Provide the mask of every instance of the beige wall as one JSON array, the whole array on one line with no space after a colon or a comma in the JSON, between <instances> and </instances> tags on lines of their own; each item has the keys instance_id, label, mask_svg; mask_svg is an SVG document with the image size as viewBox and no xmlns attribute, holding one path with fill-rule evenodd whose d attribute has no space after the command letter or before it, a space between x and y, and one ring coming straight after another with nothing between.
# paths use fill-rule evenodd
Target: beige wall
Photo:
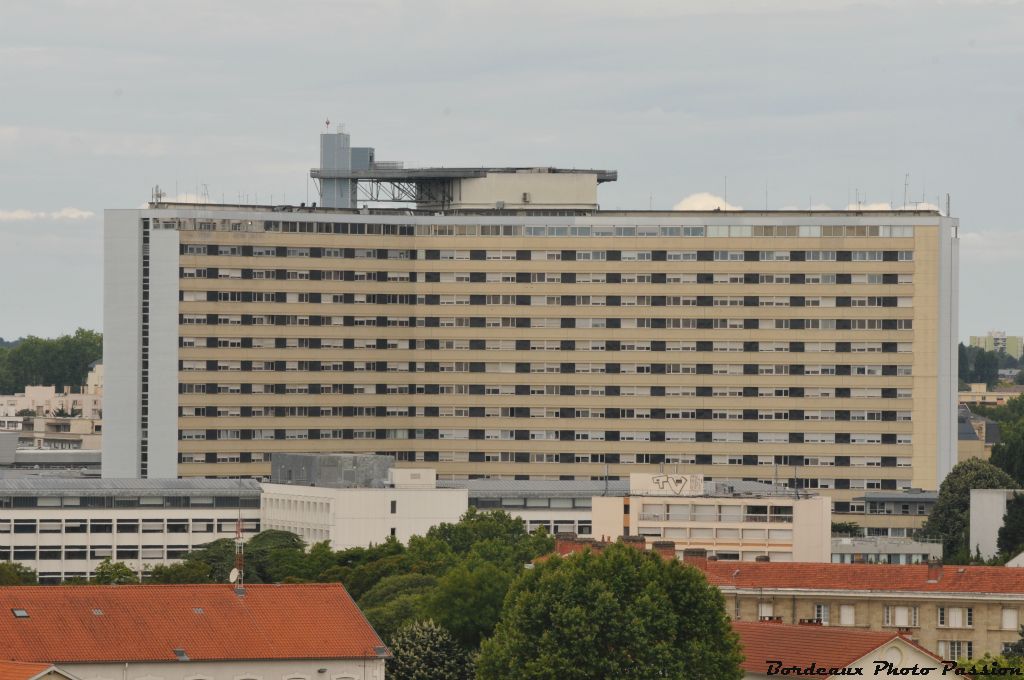
<instances>
[{"instance_id":1,"label":"beige wall","mask_svg":"<svg viewBox=\"0 0 1024 680\"><path fill-rule=\"evenodd\" d=\"M153 663L104 663L86 664L62 663L60 667L81 680L383 680L385 676L385 660L322 660L266 661L260 660L217 662L198 661Z\"/></svg>"},{"instance_id":2,"label":"beige wall","mask_svg":"<svg viewBox=\"0 0 1024 680\"><path fill-rule=\"evenodd\" d=\"M783 623L797 623L802 619L815 619L815 605L828 605L830 625L840 625L841 605L852 605L855 609L854 627L897 631L896 625L884 625L884 606L918 606L918 624L906 630L910 637L926 648L937 652L940 640L973 641L975 659L986 653L1001 654L1003 643L1017 641L1019 637L1017 629L1003 629L1003 608L1016 612L1017 621L1024 621L1020 614L1024 607L1024 598L1018 595L1004 595L941 594L841 591L776 591L766 588L759 592L741 591L738 596L732 588L722 587L727 612L733 620L758 621L759 603L771 603L772 615L780 617ZM938 626L938 607L970 607L973 611L973 626L969 628L947 628Z\"/></svg>"}]
</instances>

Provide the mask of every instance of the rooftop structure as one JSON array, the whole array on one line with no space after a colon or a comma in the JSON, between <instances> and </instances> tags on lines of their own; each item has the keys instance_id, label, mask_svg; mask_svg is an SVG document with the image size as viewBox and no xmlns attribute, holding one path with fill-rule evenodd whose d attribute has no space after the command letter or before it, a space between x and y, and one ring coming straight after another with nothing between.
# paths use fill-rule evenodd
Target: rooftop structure
<instances>
[{"instance_id":1,"label":"rooftop structure","mask_svg":"<svg viewBox=\"0 0 1024 680\"><path fill-rule=\"evenodd\" d=\"M230 585L171 585L44 587L0 587L0 658L46 664L56 663L78 677L114 677L132 679L155 675L165 677L174 672L171 666L187 662L189 676L223 680L256 672L256 676L315 677L320 666L325 678L356 678L360 680L383 677L383 661L390 654L341 584L249 585L240 590Z\"/></svg>"},{"instance_id":2,"label":"rooftop structure","mask_svg":"<svg viewBox=\"0 0 1024 680\"><path fill-rule=\"evenodd\" d=\"M817 668L818 672L804 671L809 675L833 677L843 675L878 675L876 662L892 664L882 669L941 668L942 659L905 636L893 631L854 630L810 624L791 625L774 622L732 621L732 627L739 637L745 658L741 665L744 672L744 680L752 680L780 675L780 669L802 669ZM856 674L853 669L864 669Z\"/></svg>"},{"instance_id":3,"label":"rooftop structure","mask_svg":"<svg viewBox=\"0 0 1024 680\"><path fill-rule=\"evenodd\" d=\"M410 203L422 210L461 210L572 209L591 210L597 208L596 184L617 180L616 171L535 167L453 167L405 168L401 161L376 161L373 148L351 148L349 135L343 132L320 134L321 166L310 170L310 176L317 182L322 206L332 208L356 208L360 202L380 203L385 202Z\"/></svg>"}]
</instances>

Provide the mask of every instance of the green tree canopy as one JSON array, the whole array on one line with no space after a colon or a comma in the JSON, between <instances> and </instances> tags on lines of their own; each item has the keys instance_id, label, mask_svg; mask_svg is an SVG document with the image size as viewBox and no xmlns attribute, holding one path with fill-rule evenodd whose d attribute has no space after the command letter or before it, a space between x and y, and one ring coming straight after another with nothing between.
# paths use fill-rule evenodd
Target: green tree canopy
<instances>
[{"instance_id":1,"label":"green tree canopy","mask_svg":"<svg viewBox=\"0 0 1024 680\"><path fill-rule=\"evenodd\" d=\"M1008 557L1012 557L1024 550L1024 495L1015 493L1013 497L1007 504L1006 511L1003 517L1003 524L998 532L997 545L999 552Z\"/></svg>"},{"instance_id":2,"label":"green tree canopy","mask_svg":"<svg viewBox=\"0 0 1024 680\"><path fill-rule=\"evenodd\" d=\"M444 628L430 620L412 622L401 629L393 638L390 645L393 657L387 661L386 675L390 680L472 680L474 676L473 664L466 651L461 648Z\"/></svg>"},{"instance_id":3,"label":"green tree canopy","mask_svg":"<svg viewBox=\"0 0 1024 680\"><path fill-rule=\"evenodd\" d=\"M19 563L13 562L0 562L0 586L25 585L34 585L38 582L37 575L35 571Z\"/></svg>"},{"instance_id":4,"label":"green tree canopy","mask_svg":"<svg viewBox=\"0 0 1024 680\"><path fill-rule=\"evenodd\" d=\"M646 679L664 677L694 680L709 678L729 680L743 677L739 665L743 656L724 610L723 596L696 568L618 543L598 554L588 551L565 558L553 557L520 575L509 590L495 636L483 642L478 660L478 677L483 680L532 679L588 680L594 678Z\"/></svg>"},{"instance_id":5,"label":"green tree canopy","mask_svg":"<svg viewBox=\"0 0 1024 680\"><path fill-rule=\"evenodd\" d=\"M102 358L102 334L80 328L72 335L64 335L50 340L32 336L22 339L14 347L0 348L0 393L7 394L24 391L25 385L56 385L77 386L84 382L90 364Z\"/></svg>"},{"instance_id":6,"label":"green tree canopy","mask_svg":"<svg viewBox=\"0 0 1024 680\"><path fill-rule=\"evenodd\" d=\"M110 558L105 558L95 569L95 574L93 579L93 583L104 585L111 585L134 584L139 583L139 579L135 571L122 562L112 562Z\"/></svg>"},{"instance_id":7,"label":"green tree canopy","mask_svg":"<svg viewBox=\"0 0 1024 680\"><path fill-rule=\"evenodd\" d=\"M1024 415L1016 419L1007 419L1000 424L1000 442L993 447L990 462L1006 472L1020 484L1024 482ZM1022 402L1019 397L1013 402Z\"/></svg>"},{"instance_id":8,"label":"green tree canopy","mask_svg":"<svg viewBox=\"0 0 1024 680\"><path fill-rule=\"evenodd\" d=\"M388 640L405 624L423 617L425 598L436 586L437 578L431 575L414 573L407 573L384 577L358 600L359 606L376 631L383 639Z\"/></svg>"},{"instance_id":9,"label":"green tree canopy","mask_svg":"<svg viewBox=\"0 0 1024 680\"><path fill-rule=\"evenodd\" d=\"M956 464L940 486L938 499L924 527L924 534L942 539L944 559L952 563L967 563L970 559L971 548L968 544L968 536L970 493L971 489L1018 489L1018 485L1007 473L988 462L975 458Z\"/></svg>"}]
</instances>

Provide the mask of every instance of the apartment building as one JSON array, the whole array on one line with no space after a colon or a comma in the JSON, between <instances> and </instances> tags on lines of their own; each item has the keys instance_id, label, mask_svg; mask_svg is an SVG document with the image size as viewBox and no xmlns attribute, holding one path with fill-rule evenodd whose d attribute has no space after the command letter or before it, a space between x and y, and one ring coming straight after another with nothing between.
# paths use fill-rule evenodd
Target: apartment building
<instances>
[{"instance_id":1,"label":"apartment building","mask_svg":"<svg viewBox=\"0 0 1024 680\"><path fill-rule=\"evenodd\" d=\"M1018 336L1007 335L1005 331L989 331L985 336L970 336L969 342L972 347L977 347L989 351L1002 352L1014 358L1019 359L1024 355L1024 337Z\"/></svg>"},{"instance_id":2,"label":"apartment building","mask_svg":"<svg viewBox=\"0 0 1024 680\"><path fill-rule=\"evenodd\" d=\"M173 563L195 548L218 539L235 537L239 525L244 538L260 531L260 485L252 480L188 479L145 480L77 479L50 477L27 477L0 480L0 561L12 560L38 571L40 583L58 583L68 578L89 578L104 558L123 562L143 576L155 565Z\"/></svg>"},{"instance_id":3,"label":"apartment building","mask_svg":"<svg viewBox=\"0 0 1024 680\"><path fill-rule=\"evenodd\" d=\"M88 419L100 420L102 416L102 402L103 364L95 362L88 372L85 385L72 387L66 386L41 385L27 386L24 392L11 395L0 395L0 418L11 418L27 410L38 416L49 416L61 411Z\"/></svg>"},{"instance_id":4,"label":"apartment building","mask_svg":"<svg viewBox=\"0 0 1024 680\"><path fill-rule=\"evenodd\" d=\"M936 563L912 565L856 564L813 564L756 562L739 564L708 559L698 554L689 553L683 558L703 570L709 581L721 590L726 599L726 611L735 621L779 621L790 624L814 621L824 625L899 632L945 659L978 658L986 653L1000 654L1008 644L1018 641L1024 598L1024 569L1005 567L959 566Z\"/></svg>"},{"instance_id":5,"label":"apartment building","mask_svg":"<svg viewBox=\"0 0 1024 680\"><path fill-rule=\"evenodd\" d=\"M411 186L422 192L418 209L153 204L147 209L106 212L105 342L108 418L105 476L267 476L275 452L346 452L397 456L400 466L435 468L441 478L498 477L541 479L618 478L671 465L714 479L777 481L826 494L844 503L870 489L935 488L955 460L956 221L932 212L713 212L597 210L597 187L615 173L521 168L378 170L327 173L361 184Z\"/></svg>"},{"instance_id":6,"label":"apartment building","mask_svg":"<svg viewBox=\"0 0 1024 680\"><path fill-rule=\"evenodd\" d=\"M828 562L831 557L831 504L827 496L795 497L792 492L778 493L774 486L766 492L763 484L738 482L732 484L708 482L700 475L634 473L629 476L629 494L621 497L593 497L592 517L594 535L613 540L625 536L640 536L652 547L656 542L674 542L677 555L689 548L700 548L722 560Z\"/></svg>"}]
</instances>

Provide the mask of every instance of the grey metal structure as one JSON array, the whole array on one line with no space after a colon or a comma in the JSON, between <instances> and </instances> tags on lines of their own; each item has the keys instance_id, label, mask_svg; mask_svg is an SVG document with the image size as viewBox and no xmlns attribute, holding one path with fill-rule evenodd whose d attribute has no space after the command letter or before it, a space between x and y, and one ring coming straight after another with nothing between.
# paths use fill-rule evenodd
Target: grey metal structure
<instances>
[{"instance_id":1,"label":"grey metal structure","mask_svg":"<svg viewBox=\"0 0 1024 680\"><path fill-rule=\"evenodd\" d=\"M153 497L219 497L258 498L261 493L261 485L254 480L242 479L109 479L80 479L41 477L26 477L15 479L0 479L0 499L14 497L128 497L132 498Z\"/></svg>"},{"instance_id":2,"label":"grey metal structure","mask_svg":"<svg viewBox=\"0 0 1024 680\"><path fill-rule=\"evenodd\" d=\"M271 464L271 483L334 488L384 488L388 482L388 472L394 465L394 458L390 456L383 456L355 454L303 454L279 453L274 455Z\"/></svg>"}]
</instances>

